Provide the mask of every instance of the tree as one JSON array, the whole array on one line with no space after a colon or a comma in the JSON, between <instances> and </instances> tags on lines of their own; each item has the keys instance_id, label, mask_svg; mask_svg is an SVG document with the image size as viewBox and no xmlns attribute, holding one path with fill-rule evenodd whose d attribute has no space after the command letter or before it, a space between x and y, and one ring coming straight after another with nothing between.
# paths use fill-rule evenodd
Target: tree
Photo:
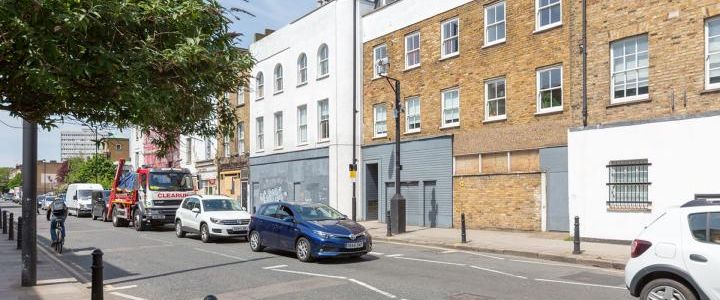
<instances>
[{"instance_id":1,"label":"tree","mask_svg":"<svg viewBox=\"0 0 720 300\"><path fill-rule=\"evenodd\" d=\"M4 167L0 167L0 193L5 193L8 189L8 185L10 178L10 173L11 169L9 168Z\"/></svg>"},{"instance_id":2,"label":"tree","mask_svg":"<svg viewBox=\"0 0 720 300\"><path fill-rule=\"evenodd\" d=\"M70 170L69 167L69 161L63 161L61 165L58 169L55 180L59 184L64 184L66 181L66 179Z\"/></svg>"},{"instance_id":3,"label":"tree","mask_svg":"<svg viewBox=\"0 0 720 300\"><path fill-rule=\"evenodd\" d=\"M109 189L113 181L116 169L115 165L109 159L102 155L97 155L85 160L79 158L73 159L69 162L70 170L66 178L66 182L69 184L74 183L100 183L104 188Z\"/></svg>"},{"instance_id":4,"label":"tree","mask_svg":"<svg viewBox=\"0 0 720 300\"><path fill-rule=\"evenodd\" d=\"M240 9L226 9L215 0L88 0L78 1L56 0L0 1L0 109L49 129L62 119L69 118L96 125L113 125L121 129L133 126L146 133L155 131L157 138L152 141L164 152L174 146L179 134L196 134L206 136L232 132L236 122L235 108L221 95L227 91L235 91L248 80L254 60L247 52L236 45L239 34L229 31L230 16L249 13Z\"/></svg>"},{"instance_id":5,"label":"tree","mask_svg":"<svg viewBox=\"0 0 720 300\"><path fill-rule=\"evenodd\" d=\"M12 189L16 187L22 186L23 184L22 174L20 173L19 173L14 176L14 177L10 179L7 185L8 190L9 189Z\"/></svg>"}]
</instances>

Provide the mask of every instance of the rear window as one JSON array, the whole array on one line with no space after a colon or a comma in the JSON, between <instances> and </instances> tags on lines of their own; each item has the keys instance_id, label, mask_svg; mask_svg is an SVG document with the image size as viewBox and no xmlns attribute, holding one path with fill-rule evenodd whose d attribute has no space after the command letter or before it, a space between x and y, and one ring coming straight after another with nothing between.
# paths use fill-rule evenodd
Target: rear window
<instances>
[{"instance_id":1,"label":"rear window","mask_svg":"<svg viewBox=\"0 0 720 300\"><path fill-rule=\"evenodd\" d=\"M689 215L689 224L690 230L694 238L698 241L720 244L720 213L697 213Z\"/></svg>"}]
</instances>

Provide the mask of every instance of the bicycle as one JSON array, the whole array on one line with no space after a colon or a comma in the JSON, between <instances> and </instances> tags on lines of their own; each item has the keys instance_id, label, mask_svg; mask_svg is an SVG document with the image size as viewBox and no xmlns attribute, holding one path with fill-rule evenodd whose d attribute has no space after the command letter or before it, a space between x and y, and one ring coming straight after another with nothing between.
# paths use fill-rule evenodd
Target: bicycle
<instances>
[{"instance_id":1,"label":"bicycle","mask_svg":"<svg viewBox=\"0 0 720 300\"><path fill-rule=\"evenodd\" d=\"M59 254L62 254L64 241L64 237L62 235L62 222L56 219L55 221L56 223L56 227L55 232L57 239L57 240L54 246L54 250Z\"/></svg>"}]
</instances>

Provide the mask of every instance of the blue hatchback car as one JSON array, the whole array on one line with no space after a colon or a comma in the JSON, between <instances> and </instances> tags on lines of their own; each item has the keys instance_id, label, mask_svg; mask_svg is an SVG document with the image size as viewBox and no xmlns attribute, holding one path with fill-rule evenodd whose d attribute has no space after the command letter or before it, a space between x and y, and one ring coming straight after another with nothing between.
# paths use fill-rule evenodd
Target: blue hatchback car
<instances>
[{"instance_id":1,"label":"blue hatchback car","mask_svg":"<svg viewBox=\"0 0 720 300\"><path fill-rule=\"evenodd\" d=\"M261 205L251 219L249 226L249 245L254 252L262 251L265 247L295 252L298 259L304 262L310 262L317 258L332 257L359 257L371 251L372 247L372 238L363 226L351 220L336 210L324 204L312 203L301 203L274 202Z\"/></svg>"}]
</instances>

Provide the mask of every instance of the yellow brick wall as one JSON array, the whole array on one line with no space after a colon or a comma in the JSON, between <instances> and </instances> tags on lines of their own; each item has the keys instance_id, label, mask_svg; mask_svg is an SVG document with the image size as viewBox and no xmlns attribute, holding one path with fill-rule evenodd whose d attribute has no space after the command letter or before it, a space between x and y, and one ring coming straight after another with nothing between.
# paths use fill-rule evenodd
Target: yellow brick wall
<instances>
[{"instance_id":1,"label":"yellow brick wall","mask_svg":"<svg viewBox=\"0 0 720 300\"><path fill-rule=\"evenodd\" d=\"M465 176L455 177L453 194L454 200L454 227L459 228L461 213L466 213L466 227L472 229L488 229L537 231L541 230L541 200L542 194L540 173L529 173L527 174L515 174L476 176Z\"/></svg>"},{"instance_id":2,"label":"yellow brick wall","mask_svg":"<svg viewBox=\"0 0 720 300\"><path fill-rule=\"evenodd\" d=\"M244 123L245 141L244 143L245 153L248 153L250 148L249 111L249 104L250 98L249 93L246 88L241 94L245 101L238 102L238 93L234 92L230 92L228 96L231 104L236 106L236 113L239 121ZM238 154L238 135L234 134L230 141L231 145L230 146L231 155ZM224 157L223 139L222 135L218 135L217 154L218 157Z\"/></svg>"},{"instance_id":3,"label":"yellow brick wall","mask_svg":"<svg viewBox=\"0 0 720 300\"><path fill-rule=\"evenodd\" d=\"M478 163L479 155L467 155L463 156L455 156L455 175L470 175L479 173L479 161Z\"/></svg>"}]
</instances>

